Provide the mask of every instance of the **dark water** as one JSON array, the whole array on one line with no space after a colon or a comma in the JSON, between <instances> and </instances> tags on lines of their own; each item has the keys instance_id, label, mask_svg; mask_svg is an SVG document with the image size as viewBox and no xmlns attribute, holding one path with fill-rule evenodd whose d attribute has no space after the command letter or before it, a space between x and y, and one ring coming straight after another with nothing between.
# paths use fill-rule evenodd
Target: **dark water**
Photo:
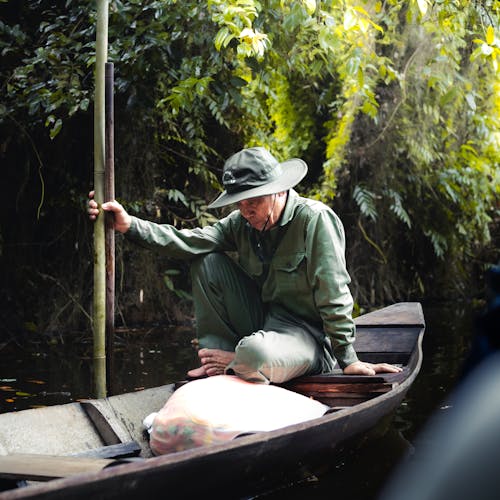
<instances>
[{"instance_id":1,"label":"dark water","mask_svg":"<svg viewBox=\"0 0 500 500\"><path fill-rule=\"evenodd\" d=\"M93 347L92 338L86 335L77 334L56 338L27 337L17 342L12 341L0 347L0 412L15 411L35 407L66 403L93 397L92 365ZM129 329L116 332L113 362L113 374L111 379L113 394L123 393L166 384L183 378L187 368L195 366L196 355L190 344L194 334L191 329L159 327L144 329Z\"/></svg>"},{"instance_id":2,"label":"dark water","mask_svg":"<svg viewBox=\"0 0 500 500\"><path fill-rule=\"evenodd\" d=\"M325 474L299 482L261 497L271 500L309 498L325 499L344 494L357 500L375 498L396 464L411 452L415 438L433 412L445 412L450 410L445 399L458 380L473 337L473 322L475 314L467 304L423 306L427 325L424 340L424 359L421 371L405 400L389 424L380 429L380 435L374 434L355 451L347 452L340 462L325 465ZM0 346L0 412L16 411L28 408L65 403L92 397L92 338L76 334L59 338L28 337L16 342L12 340ZM190 344L194 334L189 328L175 329L156 327L146 330L142 329L117 331L112 380L113 393L127 392L160 385L182 379L187 369L196 366L196 355Z\"/></svg>"}]
</instances>

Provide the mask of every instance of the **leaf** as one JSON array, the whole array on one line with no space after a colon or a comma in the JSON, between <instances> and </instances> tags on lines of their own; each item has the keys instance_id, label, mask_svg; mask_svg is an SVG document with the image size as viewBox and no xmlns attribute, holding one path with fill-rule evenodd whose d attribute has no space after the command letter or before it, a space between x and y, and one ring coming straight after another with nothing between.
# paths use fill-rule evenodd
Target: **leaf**
<instances>
[{"instance_id":1,"label":"leaf","mask_svg":"<svg viewBox=\"0 0 500 500\"><path fill-rule=\"evenodd\" d=\"M215 48L220 52L221 48L225 48L234 37L234 36L229 30L227 27L222 27L218 32L215 38L214 42Z\"/></svg>"},{"instance_id":2,"label":"leaf","mask_svg":"<svg viewBox=\"0 0 500 500\"><path fill-rule=\"evenodd\" d=\"M353 9L358 12L364 17L357 16L357 22L361 30L366 33L370 25L382 33L383 33L382 27L378 25L371 20L368 12L364 8L357 6L353 7Z\"/></svg>"},{"instance_id":3,"label":"leaf","mask_svg":"<svg viewBox=\"0 0 500 500\"><path fill-rule=\"evenodd\" d=\"M358 20L358 24L360 28L363 33L367 33L370 25L370 21L364 18L359 18Z\"/></svg>"},{"instance_id":4,"label":"leaf","mask_svg":"<svg viewBox=\"0 0 500 500\"><path fill-rule=\"evenodd\" d=\"M362 68L360 67L357 72L357 79L359 88L362 89L364 85L364 73Z\"/></svg>"},{"instance_id":5,"label":"leaf","mask_svg":"<svg viewBox=\"0 0 500 500\"><path fill-rule=\"evenodd\" d=\"M428 230L423 233L429 238L432 244L434 252L437 257L441 259L443 258L448 247L446 239L438 233L432 230Z\"/></svg>"},{"instance_id":6,"label":"leaf","mask_svg":"<svg viewBox=\"0 0 500 500\"><path fill-rule=\"evenodd\" d=\"M178 202L179 201L185 206L187 207L188 205L184 194L180 191L176 189L171 189L167 191L167 196L170 201Z\"/></svg>"},{"instance_id":7,"label":"leaf","mask_svg":"<svg viewBox=\"0 0 500 500\"><path fill-rule=\"evenodd\" d=\"M362 214L374 221L377 219L378 214L375 205L375 195L362 185L357 185L354 190L353 197L359 207Z\"/></svg>"},{"instance_id":8,"label":"leaf","mask_svg":"<svg viewBox=\"0 0 500 500\"><path fill-rule=\"evenodd\" d=\"M469 93L465 95L465 97L468 104L470 108L474 111L475 111L477 107L476 104L475 99L473 94Z\"/></svg>"},{"instance_id":9,"label":"leaf","mask_svg":"<svg viewBox=\"0 0 500 500\"><path fill-rule=\"evenodd\" d=\"M88 109L89 105L90 102L88 98L83 98L79 105L79 106L81 110L86 111Z\"/></svg>"},{"instance_id":10,"label":"leaf","mask_svg":"<svg viewBox=\"0 0 500 500\"><path fill-rule=\"evenodd\" d=\"M472 146L469 144L463 144L461 147L461 151L465 152L469 152L476 157L478 157L478 153L476 149Z\"/></svg>"},{"instance_id":11,"label":"leaf","mask_svg":"<svg viewBox=\"0 0 500 500\"><path fill-rule=\"evenodd\" d=\"M394 191L395 190L390 190L389 193L393 200L393 202L390 206L390 210L409 228L413 227L412 226L411 219L408 213L403 206L402 201L400 194Z\"/></svg>"},{"instance_id":12,"label":"leaf","mask_svg":"<svg viewBox=\"0 0 500 500\"><path fill-rule=\"evenodd\" d=\"M175 287L172 280L171 281L170 277L165 274L164 277L164 282L167 288L171 291L175 291Z\"/></svg>"},{"instance_id":13,"label":"leaf","mask_svg":"<svg viewBox=\"0 0 500 500\"><path fill-rule=\"evenodd\" d=\"M377 24L370 20L368 20L371 25L377 30L383 34L384 32L383 28Z\"/></svg>"},{"instance_id":14,"label":"leaf","mask_svg":"<svg viewBox=\"0 0 500 500\"><path fill-rule=\"evenodd\" d=\"M487 44L492 45L493 45L495 39L495 35L493 26L490 25L487 29L486 36L486 40Z\"/></svg>"},{"instance_id":15,"label":"leaf","mask_svg":"<svg viewBox=\"0 0 500 500\"><path fill-rule=\"evenodd\" d=\"M473 61L477 59L477 58L481 56L482 52L482 51L481 47L479 47L475 49L470 56L470 60ZM483 43L482 40L481 43Z\"/></svg>"},{"instance_id":16,"label":"leaf","mask_svg":"<svg viewBox=\"0 0 500 500\"><path fill-rule=\"evenodd\" d=\"M177 269L168 269L164 271L165 276L166 275L173 276L177 276L181 274L181 271Z\"/></svg>"},{"instance_id":17,"label":"leaf","mask_svg":"<svg viewBox=\"0 0 500 500\"><path fill-rule=\"evenodd\" d=\"M360 67L361 62L359 57L357 57L353 56L348 59L346 66L346 73L352 76L358 76L358 71Z\"/></svg>"},{"instance_id":18,"label":"leaf","mask_svg":"<svg viewBox=\"0 0 500 500\"><path fill-rule=\"evenodd\" d=\"M245 79L235 76L233 76L230 80L231 85L237 88L241 88L247 85L248 83Z\"/></svg>"},{"instance_id":19,"label":"leaf","mask_svg":"<svg viewBox=\"0 0 500 500\"><path fill-rule=\"evenodd\" d=\"M455 101L457 94L458 93L457 88L453 87L440 98L440 102L441 106L444 106L450 103Z\"/></svg>"},{"instance_id":20,"label":"leaf","mask_svg":"<svg viewBox=\"0 0 500 500\"><path fill-rule=\"evenodd\" d=\"M367 11L363 8L359 6L354 6L353 9L358 12L366 16L367 17L369 17L369 15Z\"/></svg>"},{"instance_id":21,"label":"leaf","mask_svg":"<svg viewBox=\"0 0 500 500\"><path fill-rule=\"evenodd\" d=\"M308 14L311 15L312 15L315 13L316 9L316 0L303 0L304 5Z\"/></svg>"},{"instance_id":22,"label":"leaf","mask_svg":"<svg viewBox=\"0 0 500 500\"><path fill-rule=\"evenodd\" d=\"M428 0L417 0L418 7L423 17L427 13L428 7Z\"/></svg>"},{"instance_id":23,"label":"leaf","mask_svg":"<svg viewBox=\"0 0 500 500\"><path fill-rule=\"evenodd\" d=\"M357 18L352 10L353 9L347 9L345 12L343 25L345 30L347 31L351 29L357 25Z\"/></svg>"},{"instance_id":24,"label":"leaf","mask_svg":"<svg viewBox=\"0 0 500 500\"><path fill-rule=\"evenodd\" d=\"M54 139L59 133L62 127L62 121L61 119L57 119L54 125L51 129L49 134L51 139Z\"/></svg>"}]
</instances>

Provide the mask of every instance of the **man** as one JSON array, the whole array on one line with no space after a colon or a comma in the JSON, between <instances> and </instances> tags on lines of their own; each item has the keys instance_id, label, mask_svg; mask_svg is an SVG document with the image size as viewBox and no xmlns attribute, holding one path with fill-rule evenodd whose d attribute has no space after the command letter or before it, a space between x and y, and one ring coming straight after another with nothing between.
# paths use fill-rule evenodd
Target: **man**
<instances>
[{"instance_id":1,"label":"man","mask_svg":"<svg viewBox=\"0 0 500 500\"><path fill-rule=\"evenodd\" d=\"M393 365L365 363L359 360L352 345L355 329L352 314L353 299L348 287L350 280L345 263L345 238L342 223L332 210L320 202L300 197L292 188L300 182L307 173L307 165L301 159L293 159L280 163L263 147L254 147L240 151L229 158L224 165L222 181L225 190L208 208L217 208L236 203L237 209L213 225L201 228L179 230L170 225L160 225L130 216L117 201L103 203L102 209L115 213L115 229L130 239L173 258L190 259L197 332L200 346L198 354L202 366L187 373L191 377L210 376L226 373L235 374L246 380L264 383L279 383L301 375L328 372L338 363L345 373L372 375L379 372L396 372L401 370ZM97 205L92 198L89 202L89 215L93 220L99 213ZM238 263L231 259L225 252L237 252Z\"/></svg>"}]
</instances>

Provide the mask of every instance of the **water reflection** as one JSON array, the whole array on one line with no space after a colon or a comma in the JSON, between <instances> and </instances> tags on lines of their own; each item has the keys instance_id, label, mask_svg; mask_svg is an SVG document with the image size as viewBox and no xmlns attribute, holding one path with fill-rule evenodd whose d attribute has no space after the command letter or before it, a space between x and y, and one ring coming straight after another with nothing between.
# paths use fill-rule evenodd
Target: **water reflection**
<instances>
[{"instance_id":1,"label":"water reflection","mask_svg":"<svg viewBox=\"0 0 500 500\"><path fill-rule=\"evenodd\" d=\"M42 406L67 403L93 397L92 366L93 345L90 336L65 336L63 343L60 339L41 339L25 341L21 344L12 342L5 344L0 352L0 412L14 411ZM113 361L114 371L109 382L115 394L166 384L183 378L187 369L196 366L196 354L191 345L194 334L191 328L178 328L156 327L145 329L116 330Z\"/></svg>"},{"instance_id":2,"label":"water reflection","mask_svg":"<svg viewBox=\"0 0 500 500\"><path fill-rule=\"evenodd\" d=\"M434 411L446 411L446 408L441 408L446 397L455 386L461 374L465 358L468 354L474 333L473 323L475 314L471 307L467 304L458 303L451 305L435 305L424 307L424 312L426 323L426 330L423 343L423 363L420 373L395 417L395 425L411 441Z\"/></svg>"}]
</instances>

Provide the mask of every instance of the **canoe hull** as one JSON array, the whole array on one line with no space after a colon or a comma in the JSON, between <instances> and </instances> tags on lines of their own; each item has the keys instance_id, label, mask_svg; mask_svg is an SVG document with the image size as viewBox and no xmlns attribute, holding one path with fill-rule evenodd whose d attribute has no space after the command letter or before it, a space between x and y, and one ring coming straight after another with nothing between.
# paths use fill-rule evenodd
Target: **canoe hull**
<instances>
[{"instance_id":1,"label":"canoe hull","mask_svg":"<svg viewBox=\"0 0 500 500\"><path fill-rule=\"evenodd\" d=\"M406 326L401 324L401 317L387 319L376 317L373 323L359 325L360 344L357 348L361 358L392 357L396 362L404 360L404 374L400 376L387 375L384 380L393 382L390 390L360 402L356 402L316 419L269 432L243 436L224 444L205 447L128 463L114 465L95 472L82 474L5 492L0 495L1 499L27 498L74 499L94 498L113 499L146 498L150 496L165 495L169 492L180 492L184 498L210 494L221 498L254 495L292 481L304 467L314 468L331 460L354 439L374 427L398 408L419 372L422 360L422 340L425 327L419 304L410 304L404 309ZM408 320L408 309L410 305L416 319Z\"/></svg>"}]
</instances>

